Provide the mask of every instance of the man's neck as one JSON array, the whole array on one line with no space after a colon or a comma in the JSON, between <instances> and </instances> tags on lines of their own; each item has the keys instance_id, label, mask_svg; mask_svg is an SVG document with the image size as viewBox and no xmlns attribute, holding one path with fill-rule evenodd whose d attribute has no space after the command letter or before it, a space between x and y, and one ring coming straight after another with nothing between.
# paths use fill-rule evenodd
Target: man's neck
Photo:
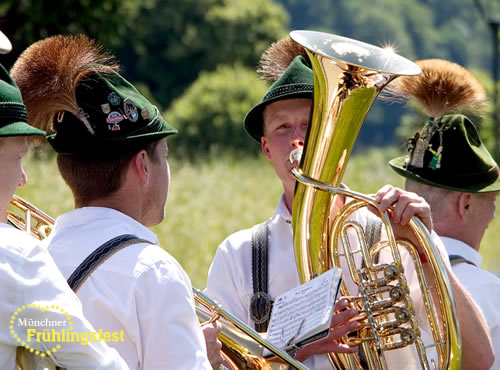
<instances>
[{"instance_id":1,"label":"man's neck","mask_svg":"<svg viewBox=\"0 0 500 370\"><path fill-rule=\"evenodd\" d=\"M345 201L345 197L342 195L337 195L335 199L335 204L332 211L332 214L336 214L344 205ZM294 198L294 194L287 194L285 191L285 203L290 213L291 214L292 214L293 202Z\"/></svg>"},{"instance_id":2,"label":"man's neck","mask_svg":"<svg viewBox=\"0 0 500 370\"><path fill-rule=\"evenodd\" d=\"M462 242L471 248L477 251L479 251L479 245L475 246L471 242L466 236L466 234L462 233L463 228L459 227L453 228L444 228L442 227L438 224L434 224L434 229L437 234L442 237L445 237L461 241Z\"/></svg>"},{"instance_id":3,"label":"man's neck","mask_svg":"<svg viewBox=\"0 0 500 370\"><path fill-rule=\"evenodd\" d=\"M85 202L77 203L75 200L75 208L92 207L101 207L110 208L125 214L134 219L140 223L142 223L142 215L140 211L140 207L137 207L137 205L125 200L118 196L103 198Z\"/></svg>"}]
</instances>

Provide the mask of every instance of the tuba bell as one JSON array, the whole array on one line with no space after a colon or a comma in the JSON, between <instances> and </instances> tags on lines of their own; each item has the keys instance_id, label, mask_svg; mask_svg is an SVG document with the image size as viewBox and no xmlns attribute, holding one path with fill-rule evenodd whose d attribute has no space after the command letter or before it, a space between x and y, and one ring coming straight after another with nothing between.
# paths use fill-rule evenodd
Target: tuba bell
<instances>
[{"instance_id":1,"label":"tuba bell","mask_svg":"<svg viewBox=\"0 0 500 370\"><path fill-rule=\"evenodd\" d=\"M386 369L390 367L396 353L401 350L410 353L417 368L428 369L454 369L460 366L460 337L453 297L444 265L423 224L415 217L410 220L406 239L396 239L388 213L381 212L374 198L342 188L341 181L354 143L365 117L373 102L384 87L399 75L414 75L421 72L418 66L390 50L331 34L308 31L292 31L290 37L305 48L311 62L314 78L313 105L303 151L297 149L291 153L290 159L295 165L292 171L297 180L293 204L292 223L296 261L300 280L304 283L333 267L339 267L343 270L342 296L348 297L351 307L360 310L360 327L354 336L346 336L341 340L350 346L359 345L358 354L329 354L331 365L339 369ZM356 211L369 206L380 227L375 239L368 234L374 233L355 219ZM337 203L344 204L338 209Z\"/></svg>"},{"instance_id":2,"label":"tuba bell","mask_svg":"<svg viewBox=\"0 0 500 370\"><path fill-rule=\"evenodd\" d=\"M194 287L193 294L195 300L199 305L196 309L196 313L201 323L206 322L211 323L221 318L225 321L220 321L220 329L218 337L222 344L222 368L233 370L239 370L289 369L308 370L305 366L266 340L258 333L221 307L218 303ZM48 236L54 224L54 219L41 210L20 197L14 195L10 202L8 213L8 223L18 229L27 232L37 239L42 240ZM48 358L43 359L28 352L19 347L17 353L17 370L55 369L55 364Z\"/></svg>"}]
</instances>

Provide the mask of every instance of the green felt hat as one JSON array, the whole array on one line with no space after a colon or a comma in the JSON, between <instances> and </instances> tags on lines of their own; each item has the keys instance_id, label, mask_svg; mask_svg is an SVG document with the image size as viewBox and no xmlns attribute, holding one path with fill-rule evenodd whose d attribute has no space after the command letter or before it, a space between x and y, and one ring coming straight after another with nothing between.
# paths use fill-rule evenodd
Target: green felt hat
<instances>
[{"instance_id":1,"label":"green felt hat","mask_svg":"<svg viewBox=\"0 0 500 370\"><path fill-rule=\"evenodd\" d=\"M305 58L301 56L296 56L280 77L270 87L259 104L255 105L246 115L244 121L244 127L246 132L259 143L263 134L263 119L262 115L264 110L267 105L280 100L299 98L313 98L313 75L311 67L307 65Z\"/></svg>"},{"instance_id":2,"label":"green felt hat","mask_svg":"<svg viewBox=\"0 0 500 370\"><path fill-rule=\"evenodd\" d=\"M500 191L500 171L497 164L481 141L477 129L467 116L459 114L451 114L429 121L422 130L409 140L409 155L393 159L389 162L390 166L399 174L409 179L432 186L458 191L471 193Z\"/></svg>"},{"instance_id":3,"label":"green felt hat","mask_svg":"<svg viewBox=\"0 0 500 370\"><path fill-rule=\"evenodd\" d=\"M0 137L11 136L45 135L44 131L35 128L27 124L27 110L23 102L21 94L17 86L5 68L0 63Z\"/></svg>"},{"instance_id":4,"label":"green felt hat","mask_svg":"<svg viewBox=\"0 0 500 370\"><path fill-rule=\"evenodd\" d=\"M173 134L177 133L176 129L167 123L160 114L157 108L142 95L135 87L116 72L101 72L93 71L80 81L76 89L76 100L80 110L75 114L66 111L55 116L54 125L55 132L46 138L55 151L61 154L85 158L106 158L140 149L149 143Z\"/></svg>"}]
</instances>

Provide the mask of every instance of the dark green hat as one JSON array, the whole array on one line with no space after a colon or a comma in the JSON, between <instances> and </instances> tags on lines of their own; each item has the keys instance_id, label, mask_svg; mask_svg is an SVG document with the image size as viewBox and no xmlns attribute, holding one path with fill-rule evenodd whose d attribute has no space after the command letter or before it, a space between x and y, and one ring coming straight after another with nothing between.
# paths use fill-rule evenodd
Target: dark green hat
<instances>
[{"instance_id":1,"label":"dark green hat","mask_svg":"<svg viewBox=\"0 0 500 370\"><path fill-rule=\"evenodd\" d=\"M59 113L54 119L54 126L55 132L46 138L57 153L84 158L109 158L121 153L131 152L140 149L149 143L176 133L178 131L165 121L156 107L138 92L136 88L116 72L102 72L92 71L79 84L76 89L76 100L80 109L76 115L67 111Z\"/></svg>"},{"instance_id":2,"label":"dark green hat","mask_svg":"<svg viewBox=\"0 0 500 370\"><path fill-rule=\"evenodd\" d=\"M254 139L259 142L263 134L263 119L262 115L265 108L268 104L281 100L299 98L308 98L312 99L313 95L313 76L312 69L307 64L306 60L301 56L294 57L294 59L283 73L270 87L264 96L261 102L252 108L245 117L244 122L244 127L247 133Z\"/></svg>"},{"instance_id":3,"label":"dark green hat","mask_svg":"<svg viewBox=\"0 0 500 370\"><path fill-rule=\"evenodd\" d=\"M27 124L27 110L23 102L21 94L17 86L5 68L0 63L0 137L11 136L45 135L44 131L35 128Z\"/></svg>"},{"instance_id":4,"label":"dark green hat","mask_svg":"<svg viewBox=\"0 0 500 370\"><path fill-rule=\"evenodd\" d=\"M409 154L404 157L395 158L389 162L391 167L399 174L409 179L432 186L458 191L475 193L500 191L499 167L481 141L477 129L468 117L459 114L444 116L428 122L422 130L409 140Z\"/></svg>"}]
</instances>

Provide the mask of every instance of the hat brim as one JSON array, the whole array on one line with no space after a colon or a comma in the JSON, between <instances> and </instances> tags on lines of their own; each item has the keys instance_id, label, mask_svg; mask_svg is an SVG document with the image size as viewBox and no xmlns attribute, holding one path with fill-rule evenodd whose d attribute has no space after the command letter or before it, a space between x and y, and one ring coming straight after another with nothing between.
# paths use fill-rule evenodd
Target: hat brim
<instances>
[{"instance_id":1,"label":"hat brim","mask_svg":"<svg viewBox=\"0 0 500 370\"><path fill-rule=\"evenodd\" d=\"M112 158L127 152L134 152L141 149L148 144L163 139L178 132L174 127L164 125L163 130L161 131L132 136L127 137L127 141L117 140L94 140L92 143L92 150L89 150L89 143L84 140L77 142L66 140L61 140L54 134L47 136L47 141L58 154L71 156L88 159L105 159Z\"/></svg>"},{"instance_id":2,"label":"hat brim","mask_svg":"<svg viewBox=\"0 0 500 370\"><path fill-rule=\"evenodd\" d=\"M260 143L263 135L263 112L266 106L277 101L288 99L294 99L307 98L312 99L313 95L312 91L302 91L298 92L296 91L285 94L282 94L275 97L261 102L253 107L246 115L244 119L244 128L248 135L256 141Z\"/></svg>"},{"instance_id":3,"label":"hat brim","mask_svg":"<svg viewBox=\"0 0 500 370\"><path fill-rule=\"evenodd\" d=\"M0 127L0 137L17 136L45 136L45 132L34 127L24 122L18 121L20 122L14 122Z\"/></svg>"},{"instance_id":4,"label":"hat brim","mask_svg":"<svg viewBox=\"0 0 500 370\"><path fill-rule=\"evenodd\" d=\"M473 193L500 192L500 177L496 179L493 183L481 188L470 186L457 187L453 186L445 185L433 182L426 179L409 171L404 167L406 156L403 156L392 159L389 164L394 171L400 175L411 180L428 185L454 191Z\"/></svg>"}]
</instances>

